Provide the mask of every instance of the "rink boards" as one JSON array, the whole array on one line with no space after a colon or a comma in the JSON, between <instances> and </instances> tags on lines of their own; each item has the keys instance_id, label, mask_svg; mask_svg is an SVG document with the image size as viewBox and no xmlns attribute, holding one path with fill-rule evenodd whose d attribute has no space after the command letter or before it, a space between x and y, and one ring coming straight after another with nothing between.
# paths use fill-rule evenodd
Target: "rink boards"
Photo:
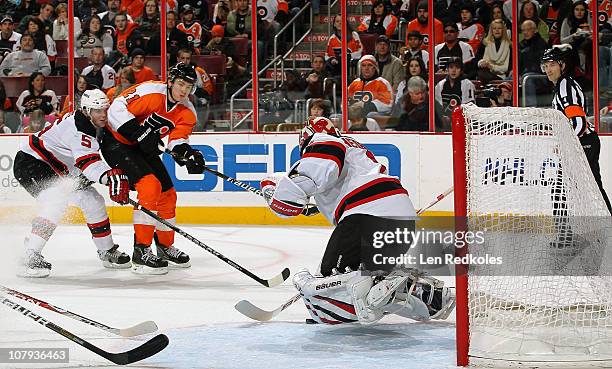
<instances>
[{"instance_id":1,"label":"rink boards","mask_svg":"<svg viewBox=\"0 0 612 369\"><path fill-rule=\"evenodd\" d=\"M310 217L297 217L289 220L276 217L266 207L263 199L210 174L202 175L189 175L184 168L177 166L169 156L164 154L163 159L178 192L177 220L182 223L203 224L260 224L327 225L327 221L322 216ZM426 205L452 185L452 151L451 136L447 134L421 134L366 133L353 135L371 150L380 162L387 166L390 174L398 177L407 189L416 208ZM258 187L260 181L267 173L284 172L298 159L297 134L232 134L194 134L190 141L192 145L203 152L208 166L229 176ZM34 202L31 198L19 185L13 175L13 159L21 144L27 143L27 136L0 136L0 220L20 219L31 216ZM610 157L612 157L612 136L601 136L602 148L600 159L604 187L612 192L612 174ZM106 196L112 221L116 223L131 223L131 208L114 206L106 195L106 190L98 185L101 193ZM452 215L453 201L452 195L435 206L428 214L433 215ZM74 221L81 221L77 212L68 217Z\"/></svg>"}]
</instances>

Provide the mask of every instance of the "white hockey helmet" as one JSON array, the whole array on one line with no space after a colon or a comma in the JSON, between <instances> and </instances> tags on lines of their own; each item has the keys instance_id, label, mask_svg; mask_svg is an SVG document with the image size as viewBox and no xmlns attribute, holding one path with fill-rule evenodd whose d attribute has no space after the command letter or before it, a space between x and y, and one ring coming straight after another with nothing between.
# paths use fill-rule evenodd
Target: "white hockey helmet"
<instances>
[{"instance_id":1,"label":"white hockey helmet","mask_svg":"<svg viewBox=\"0 0 612 369\"><path fill-rule=\"evenodd\" d=\"M80 102L81 108L85 113L89 114L91 109L107 109L110 105L109 99L105 93L99 89L94 89L92 90L86 90L83 94Z\"/></svg>"},{"instance_id":2,"label":"white hockey helmet","mask_svg":"<svg viewBox=\"0 0 612 369\"><path fill-rule=\"evenodd\" d=\"M333 122L329 119L324 117L316 117L308 119L300 134L299 143L300 151L302 154L305 147L315 133L325 133L336 137L340 137L341 135L339 131L335 126Z\"/></svg>"}]
</instances>

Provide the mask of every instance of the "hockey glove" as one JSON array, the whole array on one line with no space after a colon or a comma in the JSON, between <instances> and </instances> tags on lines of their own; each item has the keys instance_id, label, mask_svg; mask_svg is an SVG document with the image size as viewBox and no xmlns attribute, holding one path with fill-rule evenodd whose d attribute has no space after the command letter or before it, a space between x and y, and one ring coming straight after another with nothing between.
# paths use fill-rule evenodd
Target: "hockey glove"
<instances>
[{"instance_id":1,"label":"hockey glove","mask_svg":"<svg viewBox=\"0 0 612 369\"><path fill-rule=\"evenodd\" d=\"M109 188L109 194L111 199L116 202L123 205L128 203L129 189L130 191L129 183L128 179L121 169L115 168L116 169L111 169L106 172L107 180L106 184Z\"/></svg>"},{"instance_id":2,"label":"hockey glove","mask_svg":"<svg viewBox=\"0 0 612 369\"><path fill-rule=\"evenodd\" d=\"M297 216L302 213L307 202L306 195L302 189L298 187L295 183L285 176L274 175L264 178L260 183L260 187L266 201L271 210L278 216L283 218Z\"/></svg>"},{"instance_id":3,"label":"hockey glove","mask_svg":"<svg viewBox=\"0 0 612 369\"><path fill-rule=\"evenodd\" d=\"M154 112L143 121L143 125L151 128L152 130L160 135L164 135L168 133L171 129L175 128L174 123L170 120Z\"/></svg>"},{"instance_id":4,"label":"hockey glove","mask_svg":"<svg viewBox=\"0 0 612 369\"><path fill-rule=\"evenodd\" d=\"M172 156L178 165L182 166L186 166L187 170L189 174L202 174L205 169L205 161L203 155L200 151L193 149L188 143L184 143L175 146L172 150Z\"/></svg>"}]
</instances>

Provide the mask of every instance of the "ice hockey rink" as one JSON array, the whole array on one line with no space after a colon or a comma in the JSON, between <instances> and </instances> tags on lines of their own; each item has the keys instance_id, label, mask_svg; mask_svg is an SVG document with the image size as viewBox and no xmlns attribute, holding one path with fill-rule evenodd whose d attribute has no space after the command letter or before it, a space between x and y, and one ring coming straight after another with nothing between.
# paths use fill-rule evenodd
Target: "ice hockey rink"
<instances>
[{"instance_id":1,"label":"ice hockey rink","mask_svg":"<svg viewBox=\"0 0 612 369\"><path fill-rule=\"evenodd\" d=\"M354 324L334 326L304 324L308 314L300 300L270 322L256 322L238 313L232 306L243 298L266 310L273 310L296 293L290 279L276 288L263 287L206 251L177 234L176 245L191 256L193 268L182 270L173 269L165 276L138 276L127 270L107 270L98 259L88 229L83 225L60 225L42 253L53 266L51 277L44 279L23 279L15 277L16 265L28 226L0 225L5 265L0 270L1 284L118 329L152 319L170 340L168 347L159 354L128 366L134 368L296 368L335 368L434 369L455 368L455 335L454 314L446 321L419 323L399 317L388 316L375 325L365 326ZM293 273L304 267L316 269L332 227L210 226L179 225L187 232L263 278L270 278L289 266ZM117 366L3 305L0 309L0 347L9 348L39 347L52 348L69 348L70 364L0 364L0 368L104 368ZM154 335L131 338L118 337L13 297L9 298L107 351L126 351L141 344ZM132 250L132 227L125 225L113 225L114 240L129 254Z\"/></svg>"}]
</instances>

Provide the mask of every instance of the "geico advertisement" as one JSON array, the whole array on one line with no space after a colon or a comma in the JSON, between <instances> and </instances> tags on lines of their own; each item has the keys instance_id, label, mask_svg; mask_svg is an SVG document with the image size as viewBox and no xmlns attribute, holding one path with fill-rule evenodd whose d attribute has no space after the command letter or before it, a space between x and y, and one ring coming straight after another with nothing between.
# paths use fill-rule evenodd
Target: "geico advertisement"
<instances>
[{"instance_id":1,"label":"geico advertisement","mask_svg":"<svg viewBox=\"0 0 612 369\"><path fill-rule=\"evenodd\" d=\"M281 134L277 135L259 134L206 134L192 136L189 143L204 154L207 166L246 183L259 187L259 182L267 173L284 172L299 159L298 134ZM249 196L245 202L241 198L231 197L244 190L209 173L194 175L188 174L185 168L177 165L169 155L163 154L163 161L175 184L176 190L186 196L181 197L197 205L205 205L214 198L216 206L229 201L236 205L243 202L248 205L252 202ZM355 135L354 137L372 151L379 162L387 167L390 174L402 178L404 183L408 188L416 186L414 175L417 169L418 136L372 135ZM27 136L0 136L0 199L9 200L14 204L22 202L26 199L31 200L27 192L20 187L13 174L13 164L15 153L19 150L20 142L27 143ZM100 192L106 197L105 191Z\"/></svg>"},{"instance_id":2,"label":"geico advertisement","mask_svg":"<svg viewBox=\"0 0 612 369\"><path fill-rule=\"evenodd\" d=\"M191 145L202 152L209 167L253 186L259 187L259 181L268 173L285 172L300 158L297 135L212 135L192 136ZM165 165L174 181L177 192L215 191L246 191L241 188L211 174L191 175L187 173L186 169L177 165L169 155L164 154L163 160ZM383 140L367 137L356 137L374 154L379 162L388 168L389 174L401 178L404 171L402 167L402 158L407 156L398 145L390 142L389 138Z\"/></svg>"}]
</instances>

